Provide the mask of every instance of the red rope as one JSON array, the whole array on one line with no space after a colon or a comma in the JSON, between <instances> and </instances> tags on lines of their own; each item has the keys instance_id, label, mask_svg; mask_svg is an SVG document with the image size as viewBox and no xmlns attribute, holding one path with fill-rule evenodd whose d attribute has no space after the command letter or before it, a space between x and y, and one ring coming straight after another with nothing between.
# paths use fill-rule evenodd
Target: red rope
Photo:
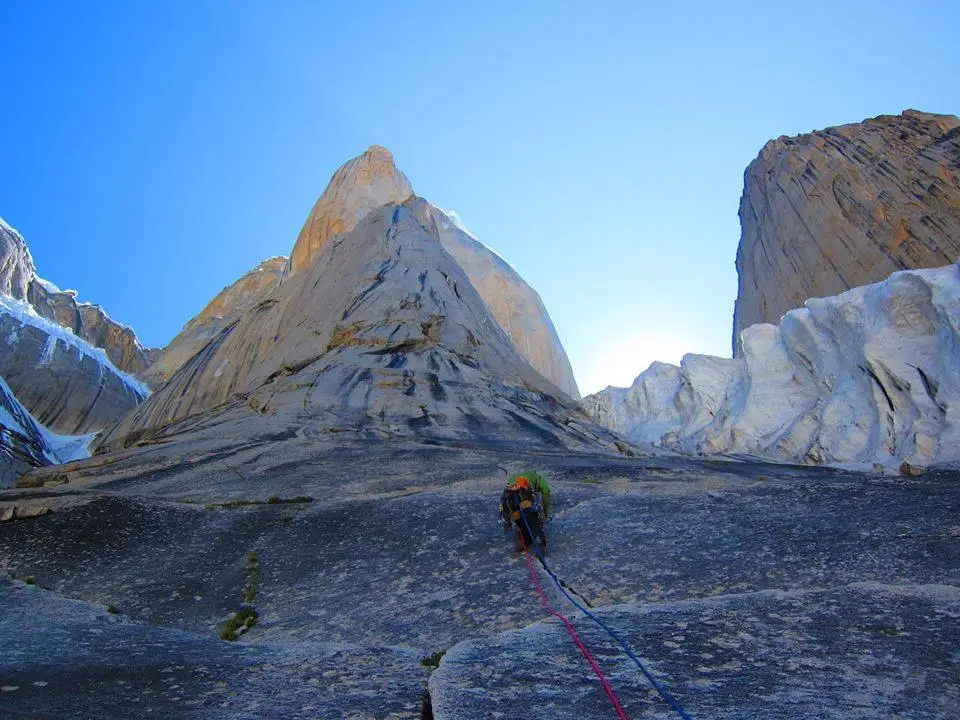
<instances>
[{"instance_id":1,"label":"red rope","mask_svg":"<svg viewBox=\"0 0 960 720\"><path fill-rule=\"evenodd\" d=\"M583 643L575 630L571 621L552 606L542 586L534 565L533 559L521 536L521 541L530 573L541 604L548 613L561 620L565 626L568 633L577 647L590 665L600 682L607 695L613 704L620 720L629 720L608 680L604 675L598 663Z\"/></svg>"}]
</instances>

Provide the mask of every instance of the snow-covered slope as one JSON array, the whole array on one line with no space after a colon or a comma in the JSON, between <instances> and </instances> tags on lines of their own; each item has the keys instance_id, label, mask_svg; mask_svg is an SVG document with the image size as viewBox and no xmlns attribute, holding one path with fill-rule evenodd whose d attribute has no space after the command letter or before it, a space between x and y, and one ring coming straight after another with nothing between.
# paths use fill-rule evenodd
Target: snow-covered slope
<instances>
[{"instance_id":1,"label":"snow-covered slope","mask_svg":"<svg viewBox=\"0 0 960 720\"><path fill-rule=\"evenodd\" d=\"M133 329L111 318L101 306L94 303L78 302L76 290L61 290L53 283L38 275L29 249L22 235L0 218L0 295L28 302L38 315L65 328L95 347L103 349L114 366L129 374L139 374L148 368L159 354L158 350L144 348Z\"/></svg>"},{"instance_id":2,"label":"snow-covered slope","mask_svg":"<svg viewBox=\"0 0 960 720\"><path fill-rule=\"evenodd\" d=\"M140 345L133 330L110 319L99 306L76 302L76 291L63 291L37 275L28 247L20 234L4 222L0 222L0 374L27 411L52 432L71 436L92 433L113 424L149 394L149 389L128 369L144 370L152 355Z\"/></svg>"},{"instance_id":3,"label":"snow-covered slope","mask_svg":"<svg viewBox=\"0 0 960 720\"><path fill-rule=\"evenodd\" d=\"M101 366L103 372L114 374L126 385L142 399L150 394L149 387L131 374L123 372L115 366L102 348L95 347L66 328L39 315L33 307L27 302L0 295L0 313L8 316L23 326L28 326L38 329L48 337L45 354L47 358L54 351L58 343L62 343L81 357L88 357ZM9 334L6 341L9 347L14 340Z\"/></svg>"},{"instance_id":4,"label":"snow-covered slope","mask_svg":"<svg viewBox=\"0 0 960 720\"><path fill-rule=\"evenodd\" d=\"M38 315L30 303L0 295L0 372L23 405L43 424L58 433L74 435L98 431L115 422L149 395L149 389L134 377L117 369L102 349L94 347L62 326Z\"/></svg>"},{"instance_id":5,"label":"snow-covered slope","mask_svg":"<svg viewBox=\"0 0 960 720\"><path fill-rule=\"evenodd\" d=\"M687 452L750 454L788 461L837 465L897 466L902 462L923 466L960 462L960 267L953 265L942 268L896 272L883 282L852 289L838 296L808 300L804 307L787 313L779 325L755 324L742 332L743 357L732 360L687 354L678 368L657 362L639 376L630 389L609 388L585 399L585 408L602 424L633 439Z\"/></svg>"},{"instance_id":6,"label":"snow-covered slope","mask_svg":"<svg viewBox=\"0 0 960 720\"><path fill-rule=\"evenodd\" d=\"M46 465L63 463L89 456L88 446L97 433L74 436L60 435L50 431L37 421L19 401L4 379L0 376L0 488L11 486L17 477L30 469Z\"/></svg>"}]
</instances>

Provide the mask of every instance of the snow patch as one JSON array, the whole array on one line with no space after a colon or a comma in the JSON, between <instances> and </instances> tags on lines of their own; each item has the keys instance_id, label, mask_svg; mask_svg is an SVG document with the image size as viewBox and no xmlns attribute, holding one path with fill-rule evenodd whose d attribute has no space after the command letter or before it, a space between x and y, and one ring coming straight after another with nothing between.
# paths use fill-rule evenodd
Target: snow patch
<instances>
[{"instance_id":1,"label":"snow patch","mask_svg":"<svg viewBox=\"0 0 960 720\"><path fill-rule=\"evenodd\" d=\"M55 294L62 293L59 287L54 283L39 276L34 276L34 281L43 287L48 293Z\"/></svg>"},{"instance_id":2,"label":"snow patch","mask_svg":"<svg viewBox=\"0 0 960 720\"><path fill-rule=\"evenodd\" d=\"M0 401L0 429L7 429L26 437L39 438L44 457L52 464L59 464L90 457L90 445L99 432L94 432L82 435L62 435L52 432L37 420L30 413L17 399L15 395L2 376L0 376L0 393L5 394L5 400L12 405L13 413L5 407L6 402Z\"/></svg>"},{"instance_id":3,"label":"snow patch","mask_svg":"<svg viewBox=\"0 0 960 720\"><path fill-rule=\"evenodd\" d=\"M21 241L25 243L21 234L4 220L2 216L0 216L0 228L1 228Z\"/></svg>"},{"instance_id":4,"label":"snow patch","mask_svg":"<svg viewBox=\"0 0 960 720\"><path fill-rule=\"evenodd\" d=\"M47 366L52 360L57 344L57 337L51 334L47 336L47 339L43 351L39 360L39 366Z\"/></svg>"},{"instance_id":5,"label":"snow patch","mask_svg":"<svg viewBox=\"0 0 960 720\"><path fill-rule=\"evenodd\" d=\"M115 367L103 349L97 348L74 334L72 330L40 316L30 304L24 301L0 295L0 312L5 312L23 325L29 325L46 333L48 337L41 362L49 362L58 341L77 350L80 355L89 357L99 363L101 370L106 369L116 375L134 392L142 399L148 397L151 392L147 385L131 375L122 371Z\"/></svg>"},{"instance_id":6,"label":"snow patch","mask_svg":"<svg viewBox=\"0 0 960 720\"><path fill-rule=\"evenodd\" d=\"M476 240L478 239L475 234L470 231L465 225L457 212L453 210L446 210L438 207L441 213L447 217L452 224L466 234Z\"/></svg>"},{"instance_id":7,"label":"snow patch","mask_svg":"<svg viewBox=\"0 0 960 720\"><path fill-rule=\"evenodd\" d=\"M60 435L48 429L44 425L39 425L44 440L48 448L47 456L53 464L61 464L91 457L90 446L99 433L97 431L82 435Z\"/></svg>"}]
</instances>

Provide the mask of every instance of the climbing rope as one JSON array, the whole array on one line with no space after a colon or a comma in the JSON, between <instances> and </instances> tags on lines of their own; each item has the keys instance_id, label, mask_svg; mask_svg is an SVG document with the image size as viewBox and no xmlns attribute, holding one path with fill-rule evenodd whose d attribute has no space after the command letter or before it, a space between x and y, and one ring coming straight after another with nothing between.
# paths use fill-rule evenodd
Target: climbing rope
<instances>
[{"instance_id":1,"label":"climbing rope","mask_svg":"<svg viewBox=\"0 0 960 720\"><path fill-rule=\"evenodd\" d=\"M521 533L521 543L530 573L541 604L548 613L561 620L574 643L590 665L600 682L605 692L613 704L620 720L629 720L609 681L605 676L595 659L583 643L570 620L554 608L546 594L539 579L534 563L533 558L528 549Z\"/></svg>"},{"instance_id":2,"label":"climbing rope","mask_svg":"<svg viewBox=\"0 0 960 720\"><path fill-rule=\"evenodd\" d=\"M549 566L544 555L536 543L532 544L542 566L554 582L557 587L570 603L599 625L603 629L617 642L645 676L661 697L685 720L693 720L661 683L656 679L622 636L614 630L596 615L576 600L565 588L566 584L554 572ZM525 514L521 514L523 521L532 539L533 534ZM524 545L524 550L527 556L528 564L533 563ZM538 577L536 581L539 586Z\"/></svg>"}]
</instances>

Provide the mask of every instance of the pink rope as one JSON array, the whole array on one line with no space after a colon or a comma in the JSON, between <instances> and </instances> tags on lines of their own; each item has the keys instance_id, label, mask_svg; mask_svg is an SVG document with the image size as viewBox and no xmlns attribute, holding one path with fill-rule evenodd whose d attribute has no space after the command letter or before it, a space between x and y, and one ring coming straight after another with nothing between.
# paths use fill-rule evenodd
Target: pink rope
<instances>
[{"instance_id":1,"label":"pink rope","mask_svg":"<svg viewBox=\"0 0 960 720\"><path fill-rule=\"evenodd\" d=\"M577 647L590 665L600 682L604 690L614 706L620 720L629 720L608 680L604 675L598 663L583 643L575 630L571 621L552 606L542 586L535 568L532 557L521 537L522 544L529 570L541 604L548 613L562 621L568 633Z\"/></svg>"}]
</instances>

